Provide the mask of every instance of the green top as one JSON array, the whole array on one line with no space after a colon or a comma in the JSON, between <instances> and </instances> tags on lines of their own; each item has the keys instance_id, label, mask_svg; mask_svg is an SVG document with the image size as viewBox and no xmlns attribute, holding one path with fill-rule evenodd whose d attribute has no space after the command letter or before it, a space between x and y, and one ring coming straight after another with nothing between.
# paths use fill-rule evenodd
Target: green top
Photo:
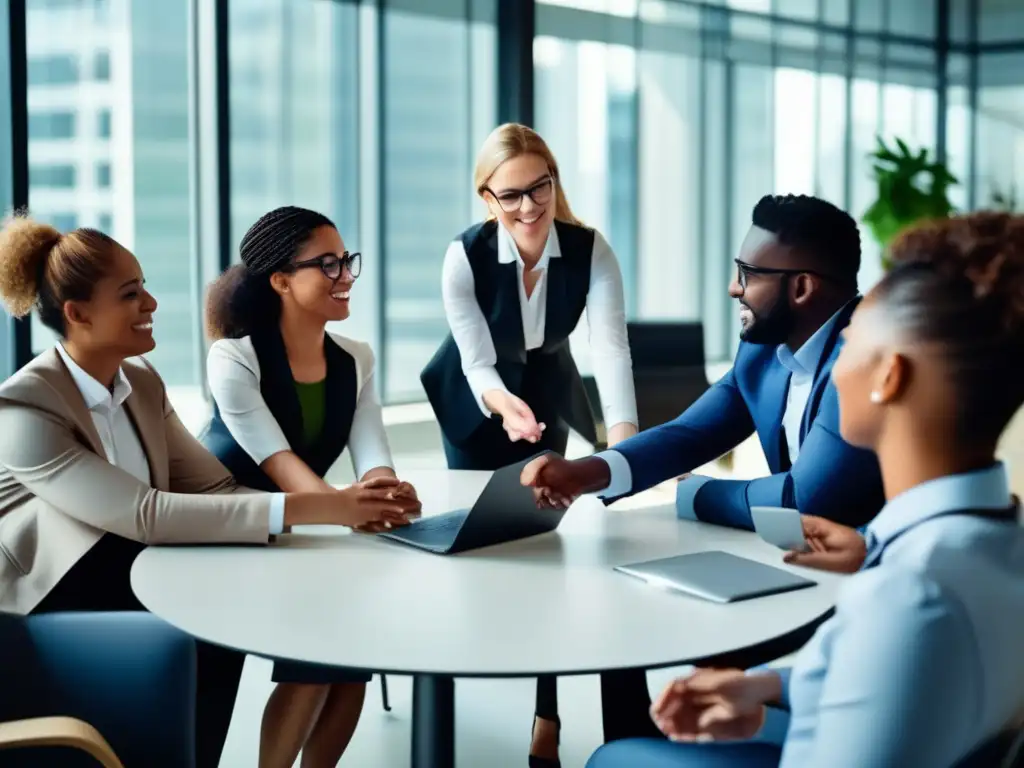
<instances>
[{"instance_id":1,"label":"green top","mask_svg":"<svg viewBox=\"0 0 1024 768\"><path fill-rule=\"evenodd\" d=\"M303 436L306 446L310 445L320 437L324 427L325 415L325 402L326 380L311 383L294 382L300 406L303 424Z\"/></svg>"}]
</instances>

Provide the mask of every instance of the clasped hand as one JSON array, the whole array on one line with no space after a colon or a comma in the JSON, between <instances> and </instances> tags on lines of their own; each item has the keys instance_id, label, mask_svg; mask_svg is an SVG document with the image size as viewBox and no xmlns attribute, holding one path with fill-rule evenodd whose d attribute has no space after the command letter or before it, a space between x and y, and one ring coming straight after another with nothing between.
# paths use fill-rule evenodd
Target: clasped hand
<instances>
[{"instance_id":1,"label":"clasped hand","mask_svg":"<svg viewBox=\"0 0 1024 768\"><path fill-rule=\"evenodd\" d=\"M690 676L677 679L667 686L651 707L651 717L660 730L671 740L682 742L732 740L752 738L764 724L766 703L781 699L781 677L769 670L748 675L741 670L696 669Z\"/></svg>"},{"instance_id":2,"label":"clasped hand","mask_svg":"<svg viewBox=\"0 0 1024 768\"><path fill-rule=\"evenodd\" d=\"M337 492L343 498L343 523L361 532L376 533L392 528L406 525L421 513L421 504L412 485L393 477L383 476L355 483Z\"/></svg>"}]
</instances>

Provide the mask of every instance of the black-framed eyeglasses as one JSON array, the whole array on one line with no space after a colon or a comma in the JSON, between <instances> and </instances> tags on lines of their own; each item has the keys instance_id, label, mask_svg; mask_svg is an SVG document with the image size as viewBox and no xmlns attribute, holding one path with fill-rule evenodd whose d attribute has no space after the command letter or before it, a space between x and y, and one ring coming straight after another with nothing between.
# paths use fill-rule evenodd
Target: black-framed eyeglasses
<instances>
[{"instance_id":1,"label":"black-framed eyeglasses","mask_svg":"<svg viewBox=\"0 0 1024 768\"><path fill-rule=\"evenodd\" d=\"M325 254L315 258L292 263L281 271L292 272L300 269L318 267L329 280L336 281L340 278L344 270L348 270L352 278L358 278L361 270L361 252L350 253L346 251L340 257L334 254Z\"/></svg>"},{"instance_id":2,"label":"black-framed eyeglasses","mask_svg":"<svg viewBox=\"0 0 1024 768\"><path fill-rule=\"evenodd\" d=\"M813 270L805 269L790 269L759 267L749 264L738 259L734 259L737 269L737 279L741 288L746 289L750 275L779 275L788 276L804 274L814 275L824 280L835 280L839 279Z\"/></svg>"},{"instance_id":3,"label":"black-framed eyeglasses","mask_svg":"<svg viewBox=\"0 0 1024 768\"><path fill-rule=\"evenodd\" d=\"M483 187L485 191L489 192L497 201L502 210L509 213L520 210L524 197L529 197L534 204L542 206L550 202L554 188L554 180L553 176L548 176L524 190L514 189L503 190L500 194L487 187Z\"/></svg>"}]
</instances>

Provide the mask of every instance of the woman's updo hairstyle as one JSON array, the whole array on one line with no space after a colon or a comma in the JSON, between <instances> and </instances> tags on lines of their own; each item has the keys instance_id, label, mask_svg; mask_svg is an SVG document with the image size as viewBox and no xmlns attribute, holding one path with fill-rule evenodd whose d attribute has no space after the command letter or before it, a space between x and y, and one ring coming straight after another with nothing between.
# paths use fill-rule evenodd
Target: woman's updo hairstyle
<instances>
[{"instance_id":1,"label":"woman's updo hairstyle","mask_svg":"<svg viewBox=\"0 0 1024 768\"><path fill-rule=\"evenodd\" d=\"M107 274L116 248L120 247L112 238L94 229L80 228L63 234L50 225L33 220L27 214L19 213L7 220L0 231L0 299L10 315L21 318L36 310L43 324L63 338L67 333L63 308L66 301L87 301L91 296L95 284Z\"/></svg>"},{"instance_id":2,"label":"woman's updo hairstyle","mask_svg":"<svg viewBox=\"0 0 1024 768\"><path fill-rule=\"evenodd\" d=\"M241 263L233 266L211 284L207 292L205 317L207 336L211 341L226 338L241 338L260 328L275 325L279 320L281 308L280 298L270 283L270 276L288 266L317 230L323 227L335 228L331 220L318 212L293 206L286 206L270 211L254 223L242 238L240 246Z\"/></svg>"},{"instance_id":3,"label":"woman's updo hairstyle","mask_svg":"<svg viewBox=\"0 0 1024 768\"><path fill-rule=\"evenodd\" d=\"M964 436L995 440L1024 402L1024 376L1020 375L1024 347L1024 216L992 212L979 213L935 221L907 230L891 247L890 256L895 265L875 289L875 296L883 302L899 334L921 343L937 345L946 361L947 374L962 395L956 410Z\"/></svg>"}]
</instances>

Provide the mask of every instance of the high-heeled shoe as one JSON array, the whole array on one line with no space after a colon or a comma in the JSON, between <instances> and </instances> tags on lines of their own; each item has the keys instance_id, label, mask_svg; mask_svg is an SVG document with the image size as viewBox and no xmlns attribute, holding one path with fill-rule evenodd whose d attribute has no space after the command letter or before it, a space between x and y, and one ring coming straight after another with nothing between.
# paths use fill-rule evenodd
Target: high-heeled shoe
<instances>
[{"instance_id":1,"label":"high-heeled shoe","mask_svg":"<svg viewBox=\"0 0 1024 768\"><path fill-rule=\"evenodd\" d=\"M529 754L529 768L561 768L561 764L559 759L550 759ZM557 716L554 718L542 718L554 722L557 729L556 740L556 744L560 745L560 729L561 725L560 720ZM531 728L531 741L535 730L536 720L536 715L535 720Z\"/></svg>"}]
</instances>

